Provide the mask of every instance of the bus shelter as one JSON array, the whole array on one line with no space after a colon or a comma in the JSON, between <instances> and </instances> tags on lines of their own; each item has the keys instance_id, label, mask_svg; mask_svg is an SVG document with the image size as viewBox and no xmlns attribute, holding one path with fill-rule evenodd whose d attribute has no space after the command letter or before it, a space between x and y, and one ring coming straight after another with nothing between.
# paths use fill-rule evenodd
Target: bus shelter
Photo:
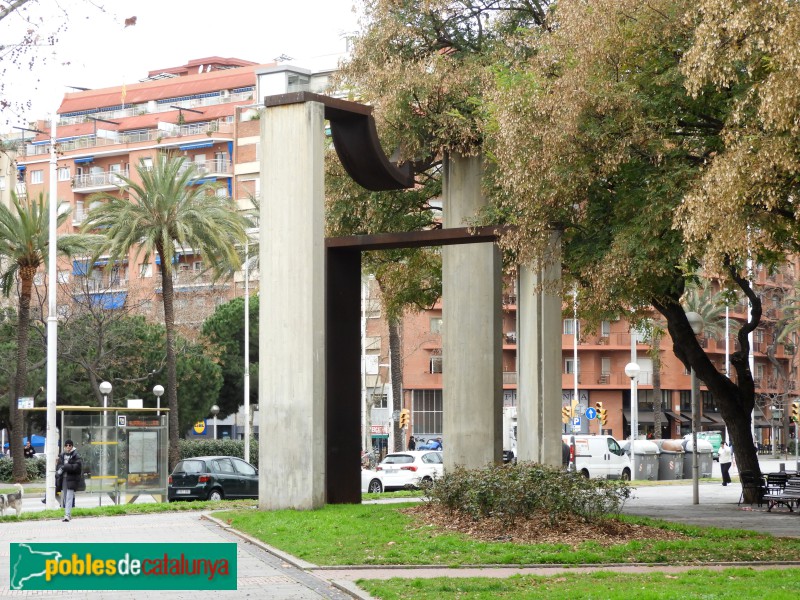
<instances>
[{"instance_id":1,"label":"bus shelter","mask_svg":"<svg viewBox=\"0 0 800 600\"><path fill-rule=\"evenodd\" d=\"M60 429L59 451L63 451L63 441L67 439L73 440L82 459L87 493L98 495L101 506L103 497L109 497L116 504L133 502L141 495L151 495L158 502L166 501L167 496L168 460L168 409L76 406L58 406ZM34 408L29 410L47 410L44 408Z\"/></svg>"}]
</instances>

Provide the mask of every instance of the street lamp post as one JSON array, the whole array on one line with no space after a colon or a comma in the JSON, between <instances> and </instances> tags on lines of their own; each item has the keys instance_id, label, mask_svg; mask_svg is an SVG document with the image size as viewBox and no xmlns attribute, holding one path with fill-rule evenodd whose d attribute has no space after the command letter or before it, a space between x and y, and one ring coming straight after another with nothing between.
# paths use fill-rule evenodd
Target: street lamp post
<instances>
[{"instance_id":1,"label":"street lamp post","mask_svg":"<svg viewBox=\"0 0 800 600\"><path fill-rule=\"evenodd\" d=\"M153 393L157 399L157 415L160 416L160 397L164 394L165 388L159 384L158 384L153 387Z\"/></svg>"},{"instance_id":2,"label":"street lamp post","mask_svg":"<svg viewBox=\"0 0 800 600\"><path fill-rule=\"evenodd\" d=\"M108 475L107 470L107 459L106 455L107 447L105 446L107 421L107 411L104 410L103 415L103 421L101 429L101 442L103 443L101 447L101 477ZM106 409L108 404L108 396L111 392L113 388L111 383L107 381L103 381L99 386L99 390L103 395L103 408ZM104 478L102 481L106 481Z\"/></svg>"},{"instance_id":3,"label":"street lamp post","mask_svg":"<svg viewBox=\"0 0 800 600\"><path fill-rule=\"evenodd\" d=\"M631 380L631 451L632 469L631 480L635 479L637 471L635 443L638 433L638 408L637 385L637 381L640 371L640 366L635 362L630 362L625 367L625 373Z\"/></svg>"},{"instance_id":4,"label":"street lamp post","mask_svg":"<svg viewBox=\"0 0 800 600\"><path fill-rule=\"evenodd\" d=\"M699 428L699 414L697 380L695 371L692 366L690 369L691 399L692 441L692 480L693 504L699 504L699 466L697 440L697 432ZM697 336L701 334L703 329L703 320L701 315L696 312L687 312L686 316L693 333Z\"/></svg>"},{"instance_id":5,"label":"street lamp post","mask_svg":"<svg viewBox=\"0 0 800 600\"><path fill-rule=\"evenodd\" d=\"M216 404L212 406L210 411L213 417L214 439L217 439L217 416L220 411L219 407Z\"/></svg>"},{"instance_id":6,"label":"street lamp post","mask_svg":"<svg viewBox=\"0 0 800 600\"><path fill-rule=\"evenodd\" d=\"M99 389L103 396L103 405L104 409L107 408L107 399L112 390L112 385L109 381L104 381L99 385ZM104 412L104 416L107 414Z\"/></svg>"}]
</instances>

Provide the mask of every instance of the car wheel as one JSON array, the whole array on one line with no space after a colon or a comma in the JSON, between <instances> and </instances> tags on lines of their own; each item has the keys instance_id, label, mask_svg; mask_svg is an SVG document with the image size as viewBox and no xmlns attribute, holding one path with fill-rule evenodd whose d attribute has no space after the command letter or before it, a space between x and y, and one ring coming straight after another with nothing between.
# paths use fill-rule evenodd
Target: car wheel
<instances>
[{"instance_id":1,"label":"car wheel","mask_svg":"<svg viewBox=\"0 0 800 600\"><path fill-rule=\"evenodd\" d=\"M588 470L584 469L581 472L581 474L584 478L589 479L590 477Z\"/></svg>"},{"instance_id":2,"label":"car wheel","mask_svg":"<svg viewBox=\"0 0 800 600\"><path fill-rule=\"evenodd\" d=\"M631 479L631 475L630 470L626 469L622 471L621 478L624 481L630 481Z\"/></svg>"},{"instance_id":3,"label":"car wheel","mask_svg":"<svg viewBox=\"0 0 800 600\"><path fill-rule=\"evenodd\" d=\"M222 491L219 489L212 489L214 490L210 491L207 499L210 501L214 501L214 502L222 500L224 496L223 495Z\"/></svg>"},{"instance_id":4,"label":"car wheel","mask_svg":"<svg viewBox=\"0 0 800 600\"><path fill-rule=\"evenodd\" d=\"M383 493L383 485L379 479L374 479L369 482L368 489L368 493Z\"/></svg>"}]
</instances>

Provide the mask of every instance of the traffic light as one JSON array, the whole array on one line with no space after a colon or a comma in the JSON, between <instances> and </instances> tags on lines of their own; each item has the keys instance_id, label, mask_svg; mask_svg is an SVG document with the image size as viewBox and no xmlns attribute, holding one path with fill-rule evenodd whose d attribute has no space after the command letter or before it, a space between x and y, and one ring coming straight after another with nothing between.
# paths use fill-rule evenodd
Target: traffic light
<instances>
[{"instance_id":1,"label":"traffic light","mask_svg":"<svg viewBox=\"0 0 800 600\"><path fill-rule=\"evenodd\" d=\"M800 423L800 402L793 402L792 405L791 420L797 423Z\"/></svg>"},{"instance_id":2,"label":"traffic light","mask_svg":"<svg viewBox=\"0 0 800 600\"><path fill-rule=\"evenodd\" d=\"M410 413L409 409L402 409L400 413L399 422L400 429L405 428L409 425L410 417Z\"/></svg>"},{"instance_id":3,"label":"traffic light","mask_svg":"<svg viewBox=\"0 0 800 600\"><path fill-rule=\"evenodd\" d=\"M603 408L602 402L596 402L596 406L597 416L602 427L607 424L607 409Z\"/></svg>"},{"instance_id":4,"label":"traffic light","mask_svg":"<svg viewBox=\"0 0 800 600\"><path fill-rule=\"evenodd\" d=\"M566 424L570 423L571 419L571 410L569 406L563 406L562 409L562 422Z\"/></svg>"}]
</instances>

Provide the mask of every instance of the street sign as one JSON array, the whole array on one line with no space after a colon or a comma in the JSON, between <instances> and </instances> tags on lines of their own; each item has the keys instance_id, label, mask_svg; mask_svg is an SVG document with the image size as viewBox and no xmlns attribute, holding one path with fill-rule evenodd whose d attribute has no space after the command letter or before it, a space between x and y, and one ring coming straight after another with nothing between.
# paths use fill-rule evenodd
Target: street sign
<instances>
[{"instance_id":1,"label":"street sign","mask_svg":"<svg viewBox=\"0 0 800 600\"><path fill-rule=\"evenodd\" d=\"M587 419L592 420L596 418L597 417L597 413L595 408L591 407L588 407L585 412L585 417L586 415Z\"/></svg>"},{"instance_id":2,"label":"street sign","mask_svg":"<svg viewBox=\"0 0 800 600\"><path fill-rule=\"evenodd\" d=\"M575 409L577 415L583 415L587 409L587 406L581 403L577 404Z\"/></svg>"},{"instance_id":3,"label":"street sign","mask_svg":"<svg viewBox=\"0 0 800 600\"><path fill-rule=\"evenodd\" d=\"M34 397L18 397L18 409L30 409L34 408Z\"/></svg>"},{"instance_id":4,"label":"street sign","mask_svg":"<svg viewBox=\"0 0 800 600\"><path fill-rule=\"evenodd\" d=\"M573 417L573 426L576 427L580 427L581 425L581 417L577 416L579 417Z\"/></svg>"}]
</instances>

